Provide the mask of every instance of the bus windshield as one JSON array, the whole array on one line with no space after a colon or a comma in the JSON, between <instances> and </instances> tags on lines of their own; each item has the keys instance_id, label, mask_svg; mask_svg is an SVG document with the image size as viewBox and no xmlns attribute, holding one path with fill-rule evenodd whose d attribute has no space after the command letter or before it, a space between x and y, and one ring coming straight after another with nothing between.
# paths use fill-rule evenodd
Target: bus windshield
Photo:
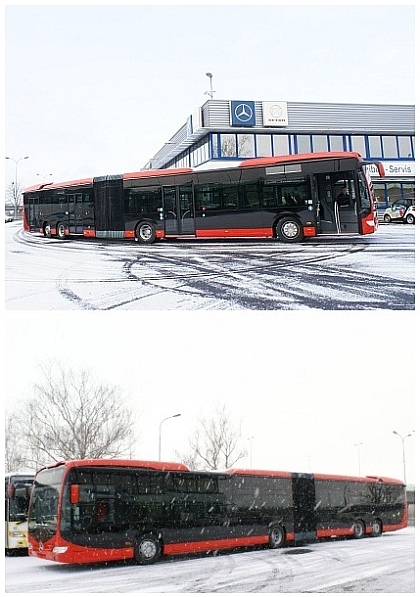
<instances>
[{"instance_id":1,"label":"bus windshield","mask_svg":"<svg viewBox=\"0 0 420 597\"><path fill-rule=\"evenodd\" d=\"M9 479L9 507L8 512L9 520L24 521L27 517L29 502L33 480L33 476L14 476Z\"/></svg>"},{"instance_id":2,"label":"bus windshield","mask_svg":"<svg viewBox=\"0 0 420 597\"><path fill-rule=\"evenodd\" d=\"M53 536L57 529L57 518L59 495L60 487L64 471L63 466L42 471L37 475L32 492L31 506L28 524L29 533L37 530L39 535L40 528L44 531L45 539L49 536Z\"/></svg>"}]
</instances>

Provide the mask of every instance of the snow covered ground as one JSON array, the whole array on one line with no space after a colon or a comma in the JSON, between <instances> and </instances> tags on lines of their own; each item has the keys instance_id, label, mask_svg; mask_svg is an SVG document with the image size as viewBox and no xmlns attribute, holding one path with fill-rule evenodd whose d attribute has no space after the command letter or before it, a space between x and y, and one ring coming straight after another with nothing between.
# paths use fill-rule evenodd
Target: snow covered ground
<instances>
[{"instance_id":1,"label":"snow covered ground","mask_svg":"<svg viewBox=\"0 0 420 597\"><path fill-rule=\"evenodd\" d=\"M23 232L20 222L6 223L6 282L5 287L6 309L83 310L295 310L321 309L326 310L364 310L369 309L414 310L414 256L415 226L398 224L382 225L376 234L368 237L324 237L293 245L272 240L166 241L148 247L129 241L101 241L74 238L63 242Z\"/></svg>"},{"instance_id":2,"label":"snow covered ground","mask_svg":"<svg viewBox=\"0 0 420 597\"><path fill-rule=\"evenodd\" d=\"M31 557L5 557L6 593L53 593L57 594L74 593L220 593L301 593L313 592L330 593L415 593L415 527L409 527L396 532L386 533L378 538L366 538L359 540L328 541L276 550L262 549L232 553L165 558L151 566L137 566L131 562L80 566L61 565Z\"/></svg>"}]
</instances>

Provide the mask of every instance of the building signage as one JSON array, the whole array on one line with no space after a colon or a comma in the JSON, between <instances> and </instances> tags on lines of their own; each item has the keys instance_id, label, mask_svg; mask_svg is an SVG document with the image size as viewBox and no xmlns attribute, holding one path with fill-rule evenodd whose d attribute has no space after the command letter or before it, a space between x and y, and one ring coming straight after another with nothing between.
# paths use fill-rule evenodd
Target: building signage
<instances>
[{"instance_id":1,"label":"building signage","mask_svg":"<svg viewBox=\"0 0 420 597\"><path fill-rule=\"evenodd\" d=\"M262 102L263 120L263 126L277 127L281 127L288 126L288 111L287 102Z\"/></svg>"},{"instance_id":2,"label":"building signage","mask_svg":"<svg viewBox=\"0 0 420 597\"><path fill-rule=\"evenodd\" d=\"M415 177L415 162L393 161L381 161L384 168L386 177ZM373 177L378 177L379 173L377 167L373 164L369 164L368 167L369 174Z\"/></svg>"},{"instance_id":3,"label":"building signage","mask_svg":"<svg viewBox=\"0 0 420 597\"><path fill-rule=\"evenodd\" d=\"M256 122L255 117L255 102L251 101L231 101L230 106L231 113L230 116L232 126L239 126L246 127L255 126Z\"/></svg>"}]
</instances>

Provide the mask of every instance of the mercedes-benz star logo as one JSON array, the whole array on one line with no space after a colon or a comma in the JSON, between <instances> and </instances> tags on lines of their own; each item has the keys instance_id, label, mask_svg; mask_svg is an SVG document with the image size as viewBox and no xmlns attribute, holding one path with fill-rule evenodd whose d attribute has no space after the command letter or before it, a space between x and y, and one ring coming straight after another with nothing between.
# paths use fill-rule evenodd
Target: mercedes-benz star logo
<instances>
[{"instance_id":1,"label":"mercedes-benz star logo","mask_svg":"<svg viewBox=\"0 0 420 597\"><path fill-rule=\"evenodd\" d=\"M242 122L246 122L250 121L253 115L252 108L248 105L243 103L238 105L237 105L235 109L235 116L238 121Z\"/></svg>"}]
</instances>

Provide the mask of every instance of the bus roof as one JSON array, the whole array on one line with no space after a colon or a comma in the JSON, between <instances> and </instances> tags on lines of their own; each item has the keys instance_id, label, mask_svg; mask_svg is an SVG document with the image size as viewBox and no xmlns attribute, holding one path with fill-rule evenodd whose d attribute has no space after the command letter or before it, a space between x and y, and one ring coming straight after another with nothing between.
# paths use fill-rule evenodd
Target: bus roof
<instances>
[{"instance_id":1,"label":"bus roof","mask_svg":"<svg viewBox=\"0 0 420 597\"><path fill-rule=\"evenodd\" d=\"M283 477L290 478L293 474L290 472L278 471L255 469L247 469L233 468L225 471L225 473L235 475L254 476L277 477Z\"/></svg>"},{"instance_id":2,"label":"bus roof","mask_svg":"<svg viewBox=\"0 0 420 597\"><path fill-rule=\"evenodd\" d=\"M348 481L362 482L381 483L385 483L399 485L405 485L402 481L396 479L385 477L371 476L361 477L357 477L341 475L315 474L314 473L314 478L320 480Z\"/></svg>"},{"instance_id":3,"label":"bus roof","mask_svg":"<svg viewBox=\"0 0 420 597\"><path fill-rule=\"evenodd\" d=\"M85 186L93 184L93 178L89 178L85 179L76 180L62 183L45 183L31 186L23 190L24 193L45 190L60 188L65 187L81 186Z\"/></svg>"},{"instance_id":4,"label":"bus roof","mask_svg":"<svg viewBox=\"0 0 420 597\"><path fill-rule=\"evenodd\" d=\"M172 462L150 461L146 461L126 459L74 459L76 460L59 461L46 466L39 470L42 470L55 468L60 466L73 467L81 467L85 466L98 467L105 467L109 466L138 468L151 470L172 471L180 471L189 472L189 469L185 465Z\"/></svg>"},{"instance_id":5,"label":"bus roof","mask_svg":"<svg viewBox=\"0 0 420 597\"><path fill-rule=\"evenodd\" d=\"M284 164L293 162L312 161L321 160L338 159L353 158L358 161L362 161L362 158L360 154L356 152L320 152L316 153L311 153L288 155L282 155L271 157L251 158L240 163L239 167L243 168Z\"/></svg>"}]
</instances>

